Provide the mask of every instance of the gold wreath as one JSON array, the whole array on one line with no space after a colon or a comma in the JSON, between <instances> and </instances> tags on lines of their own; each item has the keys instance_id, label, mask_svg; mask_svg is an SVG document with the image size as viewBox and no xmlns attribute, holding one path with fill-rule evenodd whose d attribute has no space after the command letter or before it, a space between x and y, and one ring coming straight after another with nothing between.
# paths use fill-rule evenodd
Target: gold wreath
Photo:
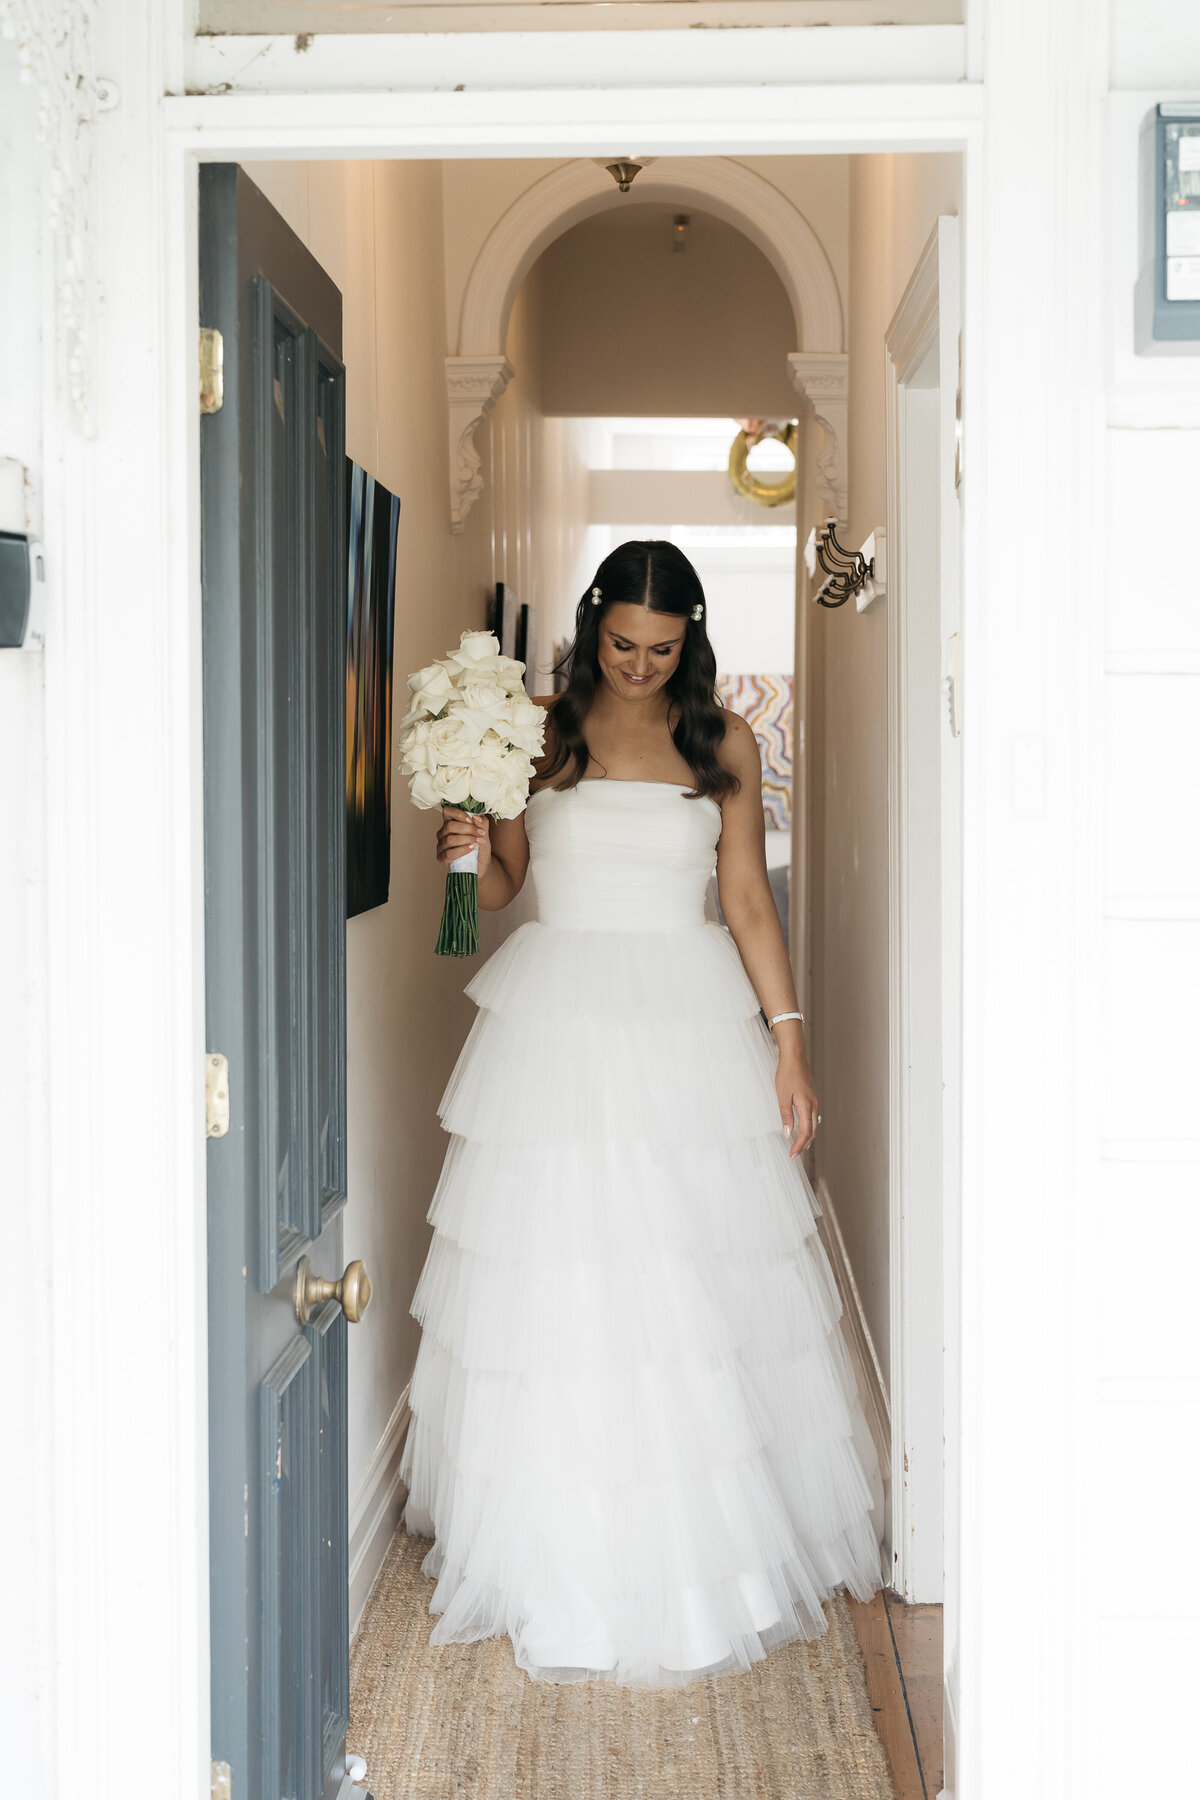
<instances>
[{"instance_id":1,"label":"gold wreath","mask_svg":"<svg viewBox=\"0 0 1200 1800\"><path fill-rule=\"evenodd\" d=\"M750 443L745 429L740 430L732 443L729 455L728 472L734 491L758 504L770 507L786 504L794 500L796 489L795 457L798 432L796 421L788 421L782 429L766 429L755 440L755 444L767 437L775 437L793 456L793 468L790 474L778 481L763 481L751 473L747 466Z\"/></svg>"}]
</instances>

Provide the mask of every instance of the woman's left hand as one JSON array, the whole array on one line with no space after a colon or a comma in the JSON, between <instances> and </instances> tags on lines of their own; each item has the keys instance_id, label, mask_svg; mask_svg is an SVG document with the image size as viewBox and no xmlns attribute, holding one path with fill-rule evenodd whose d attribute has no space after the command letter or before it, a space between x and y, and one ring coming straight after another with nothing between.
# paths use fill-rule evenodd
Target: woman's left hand
<instances>
[{"instance_id":1,"label":"woman's left hand","mask_svg":"<svg viewBox=\"0 0 1200 1800\"><path fill-rule=\"evenodd\" d=\"M785 1136L791 1137L795 1126L795 1134L790 1146L789 1157L793 1158L810 1147L815 1137L818 1121L818 1099L806 1069L795 1065L787 1065L781 1061L776 1072L776 1090Z\"/></svg>"}]
</instances>

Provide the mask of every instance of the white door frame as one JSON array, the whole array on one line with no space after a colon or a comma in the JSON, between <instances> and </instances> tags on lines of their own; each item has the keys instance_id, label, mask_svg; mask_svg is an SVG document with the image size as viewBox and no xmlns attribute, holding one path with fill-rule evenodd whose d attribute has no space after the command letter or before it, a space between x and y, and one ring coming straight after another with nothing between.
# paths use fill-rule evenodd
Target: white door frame
<instances>
[{"instance_id":1,"label":"white door frame","mask_svg":"<svg viewBox=\"0 0 1200 1800\"><path fill-rule=\"evenodd\" d=\"M1095 1556L1087 1525L1088 1409L1072 1404L1087 1376L1078 1258L1094 1193L1091 1108L1099 1057L1083 996L1094 984L1095 940L1079 923L1092 888L1091 779L1103 625L1087 522L1101 454L1094 331L1076 301L1096 284L1102 247L1100 0L1006 0L987 9L988 85L980 81L976 10L967 78L890 84L853 33L855 66L836 86L679 85L670 39L734 45L733 32L629 34L628 65L647 85L604 89L530 84L530 37L489 49L491 85L465 91L450 48L441 85L374 93L381 39L340 43L341 91L183 97L188 55L171 33L191 8L115 0L98 15L96 53L117 103L100 120L86 222L104 303L90 319L96 441L79 434L66 390L49 381L42 497L51 588L47 646L47 938L65 951L47 965L49 1167L42 1183L53 1255L54 1416L32 1417L30 1441L53 1518L36 1655L56 1674L54 1787L110 1800L168 1792L196 1800L208 1794L207 1590L198 419L195 396L197 158L598 156L631 142L647 155L962 149L966 159L964 611L971 638L971 729L964 740L963 1452L961 1564L947 1575L962 1601L957 1800L1053 1800L1084 1791L1096 1754L1084 1709L1067 1705L1087 1666ZM985 310L982 297L1017 265L1036 304ZM1033 391L1057 423L1053 447L1030 443L1024 396ZM1021 1191L1012 1205L1013 1075L1020 1070ZM17 1284L18 1337L27 1316L36 1342L42 1286ZM1011 1580L1037 1599L1044 1628L1031 1635ZM1021 583L1001 551L1020 527ZM137 1749L124 1730L130 1691L138 1693ZM237 40L238 68L255 63L255 40ZM129 1072L105 1100L100 1071ZM65 83L49 104L68 107L80 89Z\"/></svg>"},{"instance_id":2,"label":"white door frame","mask_svg":"<svg viewBox=\"0 0 1200 1800\"><path fill-rule=\"evenodd\" d=\"M958 1358L946 1330L958 1297L944 1294L944 1217L954 1242L960 1161L959 1068L961 829L960 745L941 686L943 647L958 634L960 523L955 473L960 237L958 218L942 217L932 232L886 333L889 917L889 1190L893 1585L910 1602L943 1600L943 1502L945 1443L954 1434L944 1415L944 1366Z\"/></svg>"}]
</instances>

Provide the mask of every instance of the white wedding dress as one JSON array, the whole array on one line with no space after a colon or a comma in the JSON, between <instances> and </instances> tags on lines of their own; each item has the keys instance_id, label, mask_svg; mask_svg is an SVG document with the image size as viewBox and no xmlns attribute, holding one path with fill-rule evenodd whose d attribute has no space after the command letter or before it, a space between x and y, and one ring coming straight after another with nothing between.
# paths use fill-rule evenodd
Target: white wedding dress
<instances>
[{"instance_id":1,"label":"white wedding dress","mask_svg":"<svg viewBox=\"0 0 1200 1800\"><path fill-rule=\"evenodd\" d=\"M880 1587L879 1551L871 1521L873 1455L838 1324L840 1299L814 1225L815 1199L798 1161L789 1162L774 1091L775 1049L730 935L703 915L721 819L719 806L668 784L590 779L572 790L536 792L525 814L540 918L517 928L466 989L480 1009L440 1106L451 1141L429 1216L436 1230L411 1309L423 1326L403 1462L407 1531L436 1539L423 1565L435 1577L433 1644L509 1635L519 1665L537 1679L597 1677L658 1687L749 1664L776 1644L825 1631L821 1600L842 1584L863 1599Z\"/></svg>"}]
</instances>

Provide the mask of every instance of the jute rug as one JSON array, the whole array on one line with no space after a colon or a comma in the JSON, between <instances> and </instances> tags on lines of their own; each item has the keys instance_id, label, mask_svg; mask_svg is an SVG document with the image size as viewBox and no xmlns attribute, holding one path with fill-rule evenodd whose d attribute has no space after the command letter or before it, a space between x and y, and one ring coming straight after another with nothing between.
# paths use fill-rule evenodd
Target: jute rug
<instances>
[{"instance_id":1,"label":"jute rug","mask_svg":"<svg viewBox=\"0 0 1200 1800\"><path fill-rule=\"evenodd\" d=\"M600 1682L561 1685L532 1682L516 1667L508 1639L430 1649L428 1603L434 1584L419 1572L429 1542L397 1532L352 1647L350 1750L364 1757L373 1800L895 1800L885 1756L874 1729L860 1652L847 1605L840 1595L825 1607L830 1629L823 1639L776 1649L748 1673L697 1680L684 1689L647 1692Z\"/></svg>"}]
</instances>

